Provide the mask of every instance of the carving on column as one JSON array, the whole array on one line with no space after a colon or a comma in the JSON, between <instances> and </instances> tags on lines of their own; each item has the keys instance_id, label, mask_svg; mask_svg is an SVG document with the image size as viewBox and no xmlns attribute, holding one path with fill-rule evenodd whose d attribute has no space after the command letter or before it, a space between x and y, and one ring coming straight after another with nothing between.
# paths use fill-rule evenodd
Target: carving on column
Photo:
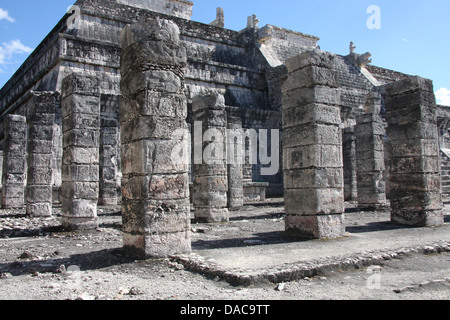
<instances>
[{"instance_id":1,"label":"carving on column","mask_svg":"<svg viewBox=\"0 0 450 320\"><path fill-rule=\"evenodd\" d=\"M26 149L27 141L26 118L23 116L10 114L6 116L5 121L4 156L2 178L2 193L1 200L2 208L6 209L17 208L23 208L24 204L26 171Z\"/></svg>"},{"instance_id":2,"label":"carving on column","mask_svg":"<svg viewBox=\"0 0 450 320\"><path fill-rule=\"evenodd\" d=\"M208 222L229 222L229 213L227 207L227 194L228 186L227 173L226 140L227 114L225 110L225 101L223 96L214 92L207 94L195 96L193 100L194 138L194 190L193 201L196 219Z\"/></svg>"},{"instance_id":3,"label":"carving on column","mask_svg":"<svg viewBox=\"0 0 450 320\"><path fill-rule=\"evenodd\" d=\"M26 201L27 199L27 215L32 216L52 216L52 178L53 143L54 139L53 134L53 127L55 119L56 106L60 98L58 93L52 92L32 92L31 104L28 110L28 130L29 134L28 153L28 167Z\"/></svg>"},{"instance_id":4,"label":"carving on column","mask_svg":"<svg viewBox=\"0 0 450 320\"><path fill-rule=\"evenodd\" d=\"M121 98L119 110L121 138L122 191L123 239L126 253L140 258L155 257L166 257L173 254L191 252L190 231L190 221L187 126L187 103L184 91L184 71L187 61L186 51L179 39L179 28L175 23L167 20L154 19L149 21L133 24L125 27L121 35L122 54L121 61Z\"/></svg>"},{"instance_id":5,"label":"carving on column","mask_svg":"<svg viewBox=\"0 0 450 320\"><path fill-rule=\"evenodd\" d=\"M61 200L62 206L62 222L64 227L69 230L92 230L98 228L97 210L99 187L99 154L100 132L100 80L95 76L73 73L63 79L62 92L63 145Z\"/></svg>"}]
</instances>

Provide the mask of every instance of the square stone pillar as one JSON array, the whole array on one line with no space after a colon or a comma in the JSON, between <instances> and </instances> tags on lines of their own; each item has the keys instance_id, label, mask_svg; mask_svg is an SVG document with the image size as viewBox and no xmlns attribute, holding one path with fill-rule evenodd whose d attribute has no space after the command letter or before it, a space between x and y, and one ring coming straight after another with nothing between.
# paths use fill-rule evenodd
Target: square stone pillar
<instances>
[{"instance_id":1,"label":"square stone pillar","mask_svg":"<svg viewBox=\"0 0 450 320\"><path fill-rule=\"evenodd\" d=\"M357 200L357 182L356 159L356 144L354 132L354 126L343 129L343 154L344 176L344 195L346 201L353 201Z\"/></svg>"},{"instance_id":2,"label":"square stone pillar","mask_svg":"<svg viewBox=\"0 0 450 320\"><path fill-rule=\"evenodd\" d=\"M240 208L244 205L243 184L243 165L245 160L244 135L241 118L235 117L227 117L227 126L228 130L227 135L227 140L228 180L228 209L236 209Z\"/></svg>"},{"instance_id":3,"label":"square stone pillar","mask_svg":"<svg viewBox=\"0 0 450 320\"><path fill-rule=\"evenodd\" d=\"M191 252L189 186L188 167L189 161L187 119L187 101L184 92L184 70L187 62L186 51L179 39L179 30L176 24L168 20L153 19L145 22L133 24L124 28L121 35L122 52L121 67L121 91L122 97L119 110L121 134L122 198L123 231L124 247L127 253L138 258L157 257L165 257L178 253Z\"/></svg>"},{"instance_id":4,"label":"square stone pillar","mask_svg":"<svg viewBox=\"0 0 450 320\"><path fill-rule=\"evenodd\" d=\"M355 126L356 154L358 208L361 209L371 210L386 209L386 191L384 175L385 165L384 139L385 131L383 121L380 115L381 107L381 96L376 93L371 93L366 102L366 114L358 115L356 118L357 125Z\"/></svg>"},{"instance_id":5,"label":"square stone pillar","mask_svg":"<svg viewBox=\"0 0 450 320\"><path fill-rule=\"evenodd\" d=\"M69 230L90 230L98 228L97 208L99 189L99 152L100 130L100 104L99 79L93 76L83 75L73 73L64 79L62 85L62 117L63 145L61 201L62 205L62 222L64 227Z\"/></svg>"},{"instance_id":6,"label":"square stone pillar","mask_svg":"<svg viewBox=\"0 0 450 320\"><path fill-rule=\"evenodd\" d=\"M104 205L116 205L119 203L118 196L118 179L120 160L120 135L118 114L119 110L119 97L115 95L101 95L101 118L100 141L100 179L99 204Z\"/></svg>"},{"instance_id":7,"label":"square stone pillar","mask_svg":"<svg viewBox=\"0 0 450 320\"><path fill-rule=\"evenodd\" d=\"M216 93L212 93L207 95L193 97L194 144L194 176L193 191L194 189L193 201L195 212L195 218L198 220L212 223L229 221L229 212L227 208L228 196L227 161L226 131L227 125L227 114L225 110L225 101L222 95Z\"/></svg>"},{"instance_id":8,"label":"square stone pillar","mask_svg":"<svg viewBox=\"0 0 450 320\"><path fill-rule=\"evenodd\" d=\"M345 235L344 216L345 207L344 196L341 123L338 92L335 72L332 69L334 56L318 50L303 53L286 61L288 76L283 85L283 163L286 221L286 231L290 234L301 237L310 238L337 238Z\"/></svg>"},{"instance_id":9,"label":"square stone pillar","mask_svg":"<svg viewBox=\"0 0 450 320\"><path fill-rule=\"evenodd\" d=\"M387 85L386 90L386 119L388 123L387 133L391 148L390 171L390 186L391 218L393 222L406 225L419 226L438 226L444 223L439 157L439 147L437 126L436 103L432 81L415 76Z\"/></svg>"},{"instance_id":10,"label":"square stone pillar","mask_svg":"<svg viewBox=\"0 0 450 320\"><path fill-rule=\"evenodd\" d=\"M32 216L52 216L52 195L53 173L52 166L53 154L53 127L55 120L55 114L56 108L59 98L59 94L51 92L33 92L32 100L28 110L28 130L29 134L28 151L28 169L26 194L27 206L27 215Z\"/></svg>"},{"instance_id":11,"label":"square stone pillar","mask_svg":"<svg viewBox=\"0 0 450 320\"><path fill-rule=\"evenodd\" d=\"M4 119L5 134L4 139L4 154L2 182L2 196L1 200L2 208L6 209L23 208L24 206L26 170L27 127L26 122L26 117L18 115L7 115Z\"/></svg>"}]
</instances>

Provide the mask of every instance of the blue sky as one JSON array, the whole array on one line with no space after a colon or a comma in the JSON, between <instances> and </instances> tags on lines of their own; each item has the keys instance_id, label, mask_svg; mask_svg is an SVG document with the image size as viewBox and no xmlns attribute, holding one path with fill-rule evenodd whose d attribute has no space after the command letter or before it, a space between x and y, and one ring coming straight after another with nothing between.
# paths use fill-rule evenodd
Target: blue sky
<instances>
[{"instance_id":1,"label":"blue sky","mask_svg":"<svg viewBox=\"0 0 450 320\"><path fill-rule=\"evenodd\" d=\"M283 0L194 0L194 11L192 20L208 23L214 20L217 6L223 7L225 12L225 28L240 30L246 27L247 16L256 14L262 26L270 24L318 36L320 49L344 55L348 54L349 41L355 42L357 53L372 52L373 64L406 73L425 77L433 80L439 103L450 105L450 61L448 57L450 50L450 0L411 1L401 0L388 1L384 0L325 0L319 1ZM76 0L0 0L0 88L4 85L29 54L51 30L61 18L67 9ZM373 4L380 8L380 29L369 29L366 21L373 15L366 10Z\"/></svg>"}]
</instances>

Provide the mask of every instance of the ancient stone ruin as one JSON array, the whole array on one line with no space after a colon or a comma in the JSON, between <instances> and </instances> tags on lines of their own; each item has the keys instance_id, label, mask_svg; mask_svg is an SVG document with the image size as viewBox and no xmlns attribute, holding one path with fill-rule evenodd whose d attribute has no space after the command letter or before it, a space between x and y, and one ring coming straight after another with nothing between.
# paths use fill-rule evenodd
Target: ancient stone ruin
<instances>
[{"instance_id":1,"label":"ancient stone ruin","mask_svg":"<svg viewBox=\"0 0 450 320\"><path fill-rule=\"evenodd\" d=\"M1 208L25 208L28 216L52 216L52 205L62 205L62 225L73 232L98 228L98 205L122 205L123 246L130 255L140 258L161 257L191 251L191 219L208 223L226 223L248 202L264 202L267 198L284 197L286 233L301 238L335 239L345 235L345 201L354 201L361 210L391 209L393 223L415 226L438 226L443 224L442 202L450 192L446 184L449 176L448 126L450 115L448 107L436 105L432 81L371 65L371 53L357 54L353 42L346 56L319 50L317 37L271 25L260 27L258 17L250 15L245 28L240 31L225 29L226 13L219 7L211 25L191 21L193 3L185 0L78 0L75 4L80 10L63 18L0 91L2 170Z\"/></svg>"}]
</instances>

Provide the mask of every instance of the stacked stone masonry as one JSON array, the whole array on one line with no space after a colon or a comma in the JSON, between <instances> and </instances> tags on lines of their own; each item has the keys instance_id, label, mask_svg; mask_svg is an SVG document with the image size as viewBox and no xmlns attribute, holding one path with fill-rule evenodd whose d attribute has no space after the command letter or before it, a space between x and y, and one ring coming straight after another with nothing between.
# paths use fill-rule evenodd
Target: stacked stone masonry
<instances>
[{"instance_id":1,"label":"stacked stone masonry","mask_svg":"<svg viewBox=\"0 0 450 320\"><path fill-rule=\"evenodd\" d=\"M225 102L224 97L218 94L210 93L212 94L193 97L193 113L195 132L193 137L194 159L194 189L193 201L195 212L195 218L200 221L211 222L229 222L228 199L228 190L227 145L227 114L225 110Z\"/></svg>"},{"instance_id":2,"label":"stacked stone masonry","mask_svg":"<svg viewBox=\"0 0 450 320\"><path fill-rule=\"evenodd\" d=\"M331 68L334 56L318 50L301 54L287 61L288 76L283 86L283 159L286 221L286 232L308 238L338 238L344 235L344 214L345 209L343 183L342 140L340 125L339 94L337 88L336 75Z\"/></svg>"},{"instance_id":3,"label":"stacked stone masonry","mask_svg":"<svg viewBox=\"0 0 450 320\"><path fill-rule=\"evenodd\" d=\"M385 133L384 124L380 114L381 108L381 96L377 93L371 93L366 102L366 113L361 115L357 116L355 129L356 151L357 190L358 209L370 209L374 210L386 208L386 192L384 174L385 167L384 138Z\"/></svg>"},{"instance_id":4,"label":"stacked stone masonry","mask_svg":"<svg viewBox=\"0 0 450 320\"><path fill-rule=\"evenodd\" d=\"M28 169L26 195L27 213L30 216L52 216L53 197L52 192L53 172L52 167L53 153L53 126L55 119L56 106L59 100L59 94L48 92L38 93L33 93L32 102L28 110L29 112L27 119L28 121Z\"/></svg>"},{"instance_id":5,"label":"stacked stone masonry","mask_svg":"<svg viewBox=\"0 0 450 320\"><path fill-rule=\"evenodd\" d=\"M8 115L5 119L4 156L3 167L2 194L2 208L8 209L15 208L21 208L24 206L24 202L26 178L26 161L27 133L26 118L19 115Z\"/></svg>"},{"instance_id":6,"label":"stacked stone masonry","mask_svg":"<svg viewBox=\"0 0 450 320\"><path fill-rule=\"evenodd\" d=\"M245 158L245 153L243 137L242 120L237 117L227 117L227 152L228 170L227 174L228 178L228 209L238 209L244 206L243 177L243 166Z\"/></svg>"},{"instance_id":7,"label":"stacked stone masonry","mask_svg":"<svg viewBox=\"0 0 450 320\"><path fill-rule=\"evenodd\" d=\"M121 182L119 177L120 167L120 147L119 118L118 111L119 107L119 96L113 95L102 95L101 98L100 123L100 175L99 204L106 205L117 205L120 201L118 197L118 190Z\"/></svg>"},{"instance_id":8,"label":"stacked stone masonry","mask_svg":"<svg viewBox=\"0 0 450 320\"><path fill-rule=\"evenodd\" d=\"M63 147L61 200L62 204L62 222L64 227L70 230L92 230L98 227L97 209L99 192L99 155L100 133L100 106L99 79L95 77L74 73L63 80L62 95Z\"/></svg>"},{"instance_id":9,"label":"stacked stone masonry","mask_svg":"<svg viewBox=\"0 0 450 320\"><path fill-rule=\"evenodd\" d=\"M386 88L386 117L388 124L387 133L391 148L390 175L390 194L392 221L401 224L419 226L436 226L444 224L441 185L436 109L436 104L432 81L415 76L390 84Z\"/></svg>"},{"instance_id":10,"label":"stacked stone masonry","mask_svg":"<svg viewBox=\"0 0 450 320\"><path fill-rule=\"evenodd\" d=\"M121 38L123 50L122 57L122 71L120 113L122 172L122 198L123 234L124 247L129 254L140 257L165 257L176 253L191 252L190 236L190 208L189 197L188 156L187 105L184 93L184 70L186 66L186 50L180 43L178 26L169 20L155 19L127 26L123 31Z\"/></svg>"}]
</instances>

